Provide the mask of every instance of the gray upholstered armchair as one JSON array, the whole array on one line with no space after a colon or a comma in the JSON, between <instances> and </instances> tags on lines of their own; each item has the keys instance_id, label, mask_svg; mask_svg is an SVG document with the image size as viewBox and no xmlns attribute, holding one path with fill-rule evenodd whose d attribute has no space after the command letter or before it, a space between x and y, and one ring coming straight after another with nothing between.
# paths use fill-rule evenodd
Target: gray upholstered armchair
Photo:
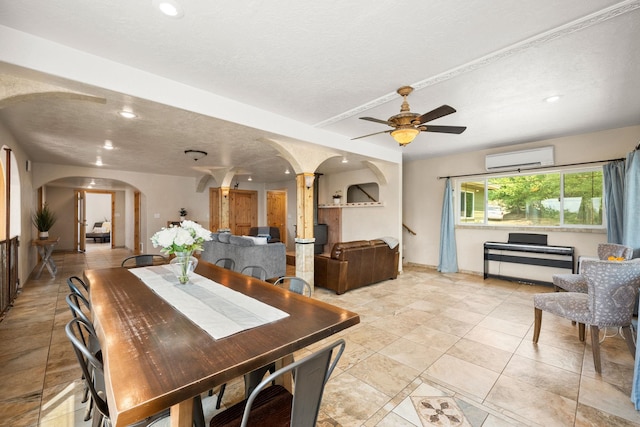
<instances>
[{"instance_id":1,"label":"gray upholstered armchair","mask_svg":"<svg viewBox=\"0 0 640 427\"><path fill-rule=\"evenodd\" d=\"M556 287L566 291L586 293L587 291L587 286L586 279L579 270L577 274L557 274L552 276L553 283ZM623 258L626 260L630 260L633 255L633 248L624 245L609 243L603 243L598 245L598 259L602 260L606 260L611 256L618 258ZM595 259L593 258L586 258L585 261L589 259Z\"/></svg>"},{"instance_id":2,"label":"gray upholstered armchair","mask_svg":"<svg viewBox=\"0 0 640 427\"><path fill-rule=\"evenodd\" d=\"M601 370L599 339L599 329L605 327L621 327L629 350L635 357L635 347L630 326L636 299L640 285L640 263L629 261L616 261L588 260L583 262L583 274L586 280L587 292L561 292L534 294L534 312L535 316L533 342L538 343L541 327L542 311L546 311L559 316L566 318L579 324L579 339L584 342L585 336L585 325L589 325L591 330L591 340L595 370L600 374Z\"/></svg>"}]
</instances>

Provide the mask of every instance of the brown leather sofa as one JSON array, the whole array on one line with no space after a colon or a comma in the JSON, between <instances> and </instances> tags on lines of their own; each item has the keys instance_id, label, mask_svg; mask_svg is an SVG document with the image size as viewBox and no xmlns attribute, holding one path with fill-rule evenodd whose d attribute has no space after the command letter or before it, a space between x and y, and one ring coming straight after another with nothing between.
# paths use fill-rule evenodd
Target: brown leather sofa
<instances>
[{"instance_id":1,"label":"brown leather sofa","mask_svg":"<svg viewBox=\"0 0 640 427\"><path fill-rule=\"evenodd\" d=\"M399 253L397 244L392 250L383 240L360 240L362 241L343 242L335 243L330 255L314 255L314 285L334 290L339 295L347 291L388 279L396 279L398 272Z\"/></svg>"}]
</instances>

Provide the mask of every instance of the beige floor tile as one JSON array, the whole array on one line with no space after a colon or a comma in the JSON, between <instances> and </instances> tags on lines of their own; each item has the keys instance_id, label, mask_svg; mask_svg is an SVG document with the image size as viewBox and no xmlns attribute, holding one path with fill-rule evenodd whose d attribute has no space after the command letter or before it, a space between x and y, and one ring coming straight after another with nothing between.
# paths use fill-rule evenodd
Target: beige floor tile
<instances>
[{"instance_id":1,"label":"beige floor tile","mask_svg":"<svg viewBox=\"0 0 640 427\"><path fill-rule=\"evenodd\" d=\"M475 325L484 319L485 315L472 312L468 310L457 308L457 303L455 306L446 308L447 309L442 310L441 315L451 319L454 319L462 322L469 323Z\"/></svg>"},{"instance_id":2,"label":"beige floor tile","mask_svg":"<svg viewBox=\"0 0 640 427\"><path fill-rule=\"evenodd\" d=\"M475 341L506 351L513 353L521 343L522 339L518 337L493 330L485 328L480 326L476 326L468 333L463 337L469 340Z\"/></svg>"},{"instance_id":3,"label":"beige floor tile","mask_svg":"<svg viewBox=\"0 0 640 427\"><path fill-rule=\"evenodd\" d=\"M362 324L358 329L349 334L349 340L373 351L377 351L383 348L399 338L398 336L392 335L387 332L369 324Z\"/></svg>"},{"instance_id":4,"label":"beige floor tile","mask_svg":"<svg viewBox=\"0 0 640 427\"><path fill-rule=\"evenodd\" d=\"M485 401L501 410L507 415L513 414L521 418L535 421L538 425L547 426L565 426L573 424L577 403L575 401L534 386L520 380L503 375L498 380Z\"/></svg>"},{"instance_id":5,"label":"beige floor tile","mask_svg":"<svg viewBox=\"0 0 640 427\"><path fill-rule=\"evenodd\" d=\"M353 376L348 373L343 373L330 380L325 389L321 408L342 426L347 427L352 427L361 426L383 406L388 402L389 397L375 388Z\"/></svg>"},{"instance_id":6,"label":"beige floor tile","mask_svg":"<svg viewBox=\"0 0 640 427\"><path fill-rule=\"evenodd\" d=\"M432 379L439 383L443 383L461 391L466 394L481 399L485 398L498 378L500 374L490 370L461 359L445 354L427 369L425 372L427 379Z\"/></svg>"},{"instance_id":7,"label":"beige floor tile","mask_svg":"<svg viewBox=\"0 0 640 427\"><path fill-rule=\"evenodd\" d=\"M458 341L461 337L447 333L441 332L428 326L421 326L404 335L404 338L420 344L426 345L432 349L445 352Z\"/></svg>"},{"instance_id":8,"label":"beige floor tile","mask_svg":"<svg viewBox=\"0 0 640 427\"><path fill-rule=\"evenodd\" d=\"M468 323L453 319L442 316L436 316L430 321L428 326L441 332L454 335L460 337L464 336L473 328L473 324Z\"/></svg>"},{"instance_id":9,"label":"beige floor tile","mask_svg":"<svg viewBox=\"0 0 640 427\"><path fill-rule=\"evenodd\" d=\"M526 303L522 303L504 302L498 306L492 311L491 316L500 319L510 322L519 323L519 324L528 325L533 323L534 310L532 298L531 301Z\"/></svg>"},{"instance_id":10,"label":"beige floor tile","mask_svg":"<svg viewBox=\"0 0 640 427\"><path fill-rule=\"evenodd\" d=\"M378 423L375 425L378 427L420 427L423 425L420 423L418 424L410 422L410 421L394 412L390 412Z\"/></svg>"},{"instance_id":11,"label":"beige floor tile","mask_svg":"<svg viewBox=\"0 0 640 427\"><path fill-rule=\"evenodd\" d=\"M346 346L343 354L341 358L338 363L337 367L344 371L345 371L356 365L370 356L375 353L373 350L351 341L350 337L346 336L345 338Z\"/></svg>"},{"instance_id":12,"label":"beige floor tile","mask_svg":"<svg viewBox=\"0 0 640 427\"><path fill-rule=\"evenodd\" d=\"M498 349L498 348L463 338L448 350L447 354L457 358L491 370L498 373L502 372L512 356L512 353Z\"/></svg>"},{"instance_id":13,"label":"beige floor tile","mask_svg":"<svg viewBox=\"0 0 640 427\"><path fill-rule=\"evenodd\" d=\"M527 424L518 422L514 420L502 418L491 414L487 416L487 417L481 427L509 427L526 426L532 424Z\"/></svg>"},{"instance_id":14,"label":"beige floor tile","mask_svg":"<svg viewBox=\"0 0 640 427\"><path fill-rule=\"evenodd\" d=\"M580 353L543 344L536 344L526 339L522 341L515 354L572 372L580 374L583 366L584 348Z\"/></svg>"},{"instance_id":15,"label":"beige floor tile","mask_svg":"<svg viewBox=\"0 0 640 427\"><path fill-rule=\"evenodd\" d=\"M585 405L579 404L577 412L575 426L578 427L595 427L608 426L625 427L638 426L637 422L627 420Z\"/></svg>"},{"instance_id":16,"label":"beige floor tile","mask_svg":"<svg viewBox=\"0 0 640 427\"><path fill-rule=\"evenodd\" d=\"M583 376L580 387L578 401L579 403L622 418L640 425L640 412L636 411L633 405L630 401L630 394L604 381Z\"/></svg>"},{"instance_id":17,"label":"beige floor tile","mask_svg":"<svg viewBox=\"0 0 640 427\"><path fill-rule=\"evenodd\" d=\"M499 319L491 316L487 316L478 323L478 326L491 330L522 338L525 336L530 327L529 325L525 325L513 322L504 321L503 319Z\"/></svg>"},{"instance_id":18,"label":"beige floor tile","mask_svg":"<svg viewBox=\"0 0 640 427\"><path fill-rule=\"evenodd\" d=\"M443 352L425 345L419 344L403 338L400 338L382 349L378 353L389 357L405 365L413 368L420 372L422 372L443 354Z\"/></svg>"},{"instance_id":19,"label":"beige floor tile","mask_svg":"<svg viewBox=\"0 0 640 427\"><path fill-rule=\"evenodd\" d=\"M536 387L567 398L573 400L577 400L577 394L580 382L580 375L575 373L524 357L518 355L514 355L504 370L503 375L511 377L527 383Z\"/></svg>"},{"instance_id":20,"label":"beige floor tile","mask_svg":"<svg viewBox=\"0 0 640 427\"><path fill-rule=\"evenodd\" d=\"M380 354L374 354L348 370L347 373L377 389L379 391L385 394L390 398L394 396L401 391L415 379L419 375L421 371L410 367L391 358Z\"/></svg>"},{"instance_id":21,"label":"beige floor tile","mask_svg":"<svg viewBox=\"0 0 640 427\"><path fill-rule=\"evenodd\" d=\"M40 409L40 395L27 396L23 396L19 398L8 400L0 400L0 427L33 427L37 426Z\"/></svg>"}]
</instances>

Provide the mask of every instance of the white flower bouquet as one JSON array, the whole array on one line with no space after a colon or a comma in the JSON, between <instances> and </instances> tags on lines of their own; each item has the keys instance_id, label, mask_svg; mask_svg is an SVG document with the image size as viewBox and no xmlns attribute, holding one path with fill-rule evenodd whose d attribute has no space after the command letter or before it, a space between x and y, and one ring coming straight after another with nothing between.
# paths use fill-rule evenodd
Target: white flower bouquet
<instances>
[{"instance_id":1,"label":"white flower bouquet","mask_svg":"<svg viewBox=\"0 0 640 427\"><path fill-rule=\"evenodd\" d=\"M203 249L203 242L211 240L211 232L193 221L185 220L180 223L180 226L172 226L168 228L163 228L152 236L151 240L154 248L161 247L161 252L168 255L178 253L193 253L194 251Z\"/></svg>"}]
</instances>

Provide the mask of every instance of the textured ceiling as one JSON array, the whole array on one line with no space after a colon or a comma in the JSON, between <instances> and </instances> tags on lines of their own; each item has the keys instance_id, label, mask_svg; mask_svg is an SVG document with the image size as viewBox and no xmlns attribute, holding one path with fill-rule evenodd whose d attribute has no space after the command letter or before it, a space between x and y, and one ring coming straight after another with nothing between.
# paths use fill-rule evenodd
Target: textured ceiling
<instances>
[{"instance_id":1,"label":"textured ceiling","mask_svg":"<svg viewBox=\"0 0 640 427\"><path fill-rule=\"evenodd\" d=\"M640 124L640 1L571 0L563 1L386 1L316 2L285 0L276 2L179 0L185 11L182 19L167 18L154 9L152 0L129 2L56 0L25 0L0 3L0 29L16 40L33 40L29 52L0 49L0 81L6 99L14 86L33 85L34 91L52 85L58 88L57 95L0 100L0 119L35 161L89 166L99 154L107 168L191 176L222 169L238 170L238 178L273 182L288 178L282 172L290 166L266 140L303 141L329 145L337 157L322 165L322 172L360 167L368 148L401 151L405 161L581 133ZM404 84L417 88L408 98L413 112L424 113L446 103L459 111L431 123L469 127L463 135L423 133L401 150L387 133L351 142L354 137L388 129L384 125L357 119L363 115L385 119L399 112L401 101L395 90ZM139 97L126 84L142 86L123 73L118 75L84 65L91 63L88 54L149 75L149 81L162 77L172 84L156 88L157 99ZM205 114L172 94L179 88L215 96L216 107L239 113L240 120L231 120L223 114ZM60 70L77 64L52 65L46 46L70 47L78 62L72 78ZM210 154L196 163L182 155L184 149L202 149ZM140 118L127 122L115 114L123 105L133 108ZM101 147L105 139L112 140L117 149L106 153ZM561 95L560 101L550 105L542 100L553 94ZM266 122L296 129L287 135ZM65 90L89 95L98 99L67 96ZM340 163L340 155L352 152L349 164Z\"/></svg>"}]
</instances>

